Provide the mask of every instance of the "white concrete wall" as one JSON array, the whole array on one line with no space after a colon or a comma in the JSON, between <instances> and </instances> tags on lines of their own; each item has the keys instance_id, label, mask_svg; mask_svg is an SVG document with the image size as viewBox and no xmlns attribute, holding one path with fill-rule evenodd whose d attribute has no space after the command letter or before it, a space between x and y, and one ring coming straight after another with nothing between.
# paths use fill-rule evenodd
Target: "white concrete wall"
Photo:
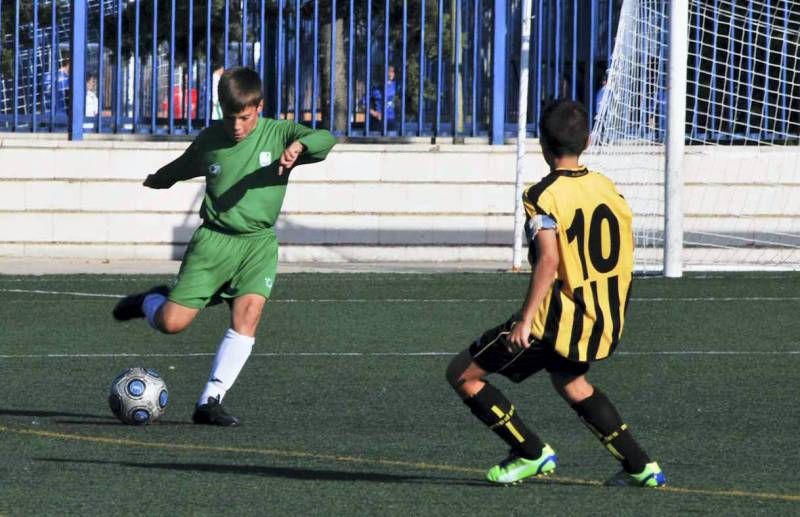
<instances>
[{"instance_id":1,"label":"white concrete wall","mask_svg":"<svg viewBox=\"0 0 800 517\"><path fill-rule=\"evenodd\" d=\"M293 173L278 228L282 258L289 261L414 260L510 260L513 225L515 146L406 144L402 145L367 145L339 144L325 162L298 168ZM181 153L189 142L69 141L62 139L11 136L0 136L0 256L36 256L113 258L178 258L197 224L203 180L192 180L161 192L140 186L144 177ZM709 155L691 154L687 157L686 228L742 228L743 216L760 224L798 232L800 205L800 178L796 156L752 180L764 160L755 148L732 148ZM656 167L632 168L619 167L621 161L653 165L652 154L640 149L623 158L598 156L587 158L588 165L612 170L620 189L640 213L639 227L660 231L661 188ZM547 170L533 142L526 160L527 182L537 181ZM731 174L734 164L739 171L744 163L750 174Z\"/></svg>"}]
</instances>

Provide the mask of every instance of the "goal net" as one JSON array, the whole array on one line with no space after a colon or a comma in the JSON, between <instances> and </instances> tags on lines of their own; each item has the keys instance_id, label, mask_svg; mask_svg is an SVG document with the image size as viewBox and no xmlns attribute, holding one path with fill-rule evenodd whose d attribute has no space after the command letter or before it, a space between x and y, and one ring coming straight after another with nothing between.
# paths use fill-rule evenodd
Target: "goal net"
<instances>
[{"instance_id":1,"label":"goal net","mask_svg":"<svg viewBox=\"0 0 800 517\"><path fill-rule=\"evenodd\" d=\"M677 37L688 37L685 125L685 149L682 164L683 250L680 257L685 270L800 269L800 3L787 0L758 1L690 0L686 33ZM604 95L596 118L587 163L613 178L634 209L637 270L662 271L664 250L664 182L667 110L669 2L665 0L624 0Z\"/></svg>"}]
</instances>

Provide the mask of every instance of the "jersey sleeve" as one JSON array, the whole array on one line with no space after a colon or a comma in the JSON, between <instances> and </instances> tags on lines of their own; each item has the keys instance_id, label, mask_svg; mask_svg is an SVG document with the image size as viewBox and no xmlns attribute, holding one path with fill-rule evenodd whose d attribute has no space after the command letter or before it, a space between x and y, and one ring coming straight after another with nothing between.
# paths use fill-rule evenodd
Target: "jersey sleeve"
<instances>
[{"instance_id":1,"label":"jersey sleeve","mask_svg":"<svg viewBox=\"0 0 800 517\"><path fill-rule=\"evenodd\" d=\"M318 162L325 159L327 155L336 143L335 139L329 131L322 129L312 129L302 125L291 122L285 122L285 133L286 137L285 146L287 146L296 140L303 144L307 148L298 160L298 164Z\"/></svg>"},{"instance_id":2,"label":"jersey sleeve","mask_svg":"<svg viewBox=\"0 0 800 517\"><path fill-rule=\"evenodd\" d=\"M180 181L186 180L197 177L204 176L205 173L201 163L199 150L200 146L199 142L200 136L185 150L183 154L171 162L161 168L153 175L152 179L154 183L162 188L168 188Z\"/></svg>"}]
</instances>

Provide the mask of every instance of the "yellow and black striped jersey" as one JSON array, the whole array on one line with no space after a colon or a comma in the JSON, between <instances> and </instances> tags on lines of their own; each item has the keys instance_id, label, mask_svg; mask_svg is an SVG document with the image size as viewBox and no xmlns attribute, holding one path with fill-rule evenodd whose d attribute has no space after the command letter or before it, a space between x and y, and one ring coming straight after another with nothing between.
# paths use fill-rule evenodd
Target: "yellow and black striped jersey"
<instances>
[{"instance_id":1,"label":"yellow and black striped jersey","mask_svg":"<svg viewBox=\"0 0 800 517\"><path fill-rule=\"evenodd\" d=\"M554 346L557 353L571 360L583 362L604 359L614 351L622 334L627 303L632 279L633 253L632 212L610 179L599 173L579 168L556 170L525 191L522 198L527 217L526 229L531 240L539 229L551 227L554 221L560 259L556 277L550 292L538 309L532 325L532 336Z\"/></svg>"}]
</instances>

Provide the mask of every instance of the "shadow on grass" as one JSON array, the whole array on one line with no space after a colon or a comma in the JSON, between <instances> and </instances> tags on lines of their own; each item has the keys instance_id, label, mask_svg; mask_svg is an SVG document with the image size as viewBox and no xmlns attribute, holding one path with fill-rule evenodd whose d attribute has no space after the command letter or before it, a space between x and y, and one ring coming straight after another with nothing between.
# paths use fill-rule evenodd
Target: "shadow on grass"
<instances>
[{"instance_id":1,"label":"shadow on grass","mask_svg":"<svg viewBox=\"0 0 800 517\"><path fill-rule=\"evenodd\" d=\"M111 414L105 415L90 414L58 411L33 410L23 409L4 409L0 408L0 416L24 417L33 418L56 418L52 421L57 424L80 425L105 426L125 425ZM150 425L194 425L189 421L182 421L161 419ZM68 420L60 419L59 417L75 418L75 420Z\"/></svg>"},{"instance_id":2,"label":"shadow on grass","mask_svg":"<svg viewBox=\"0 0 800 517\"><path fill-rule=\"evenodd\" d=\"M99 460L84 460L57 458L37 458L38 461L79 464L112 465L135 468L172 470L173 471L202 472L217 474L239 474L271 477L307 481L358 481L378 483L416 483L457 485L491 487L482 481L450 477L392 474L367 471L355 471L252 465L238 465L207 463L149 463Z\"/></svg>"}]
</instances>

